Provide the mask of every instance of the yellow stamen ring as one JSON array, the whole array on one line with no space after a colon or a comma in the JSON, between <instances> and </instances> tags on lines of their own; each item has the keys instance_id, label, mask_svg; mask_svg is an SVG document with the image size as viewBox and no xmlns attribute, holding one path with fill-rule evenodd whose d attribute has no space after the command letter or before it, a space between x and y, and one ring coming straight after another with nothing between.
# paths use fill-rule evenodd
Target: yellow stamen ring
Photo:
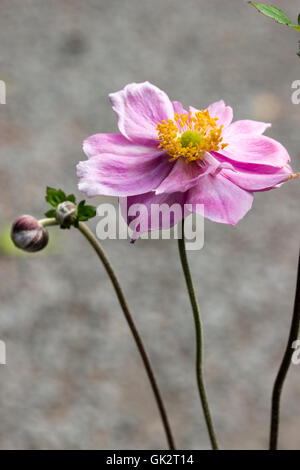
<instances>
[{"instance_id":1,"label":"yellow stamen ring","mask_svg":"<svg viewBox=\"0 0 300 470\"><path fill-rule=\"evenodd\" d=\"M209 114L208 110L202 110L192 115L192 113L179 115L175 113L175 123L173 120L163 121L157 124L158 137L159 143L158 147L163 149L171 157L169 161L173 161L182 156L187 163L197 160L203 160L205 152L217 151L226 147L228 144L222 143L223 139L221 135L222 134L223 124L219 128L217 125L218 118L211 118Z\"/></svg>"}]
</instances>

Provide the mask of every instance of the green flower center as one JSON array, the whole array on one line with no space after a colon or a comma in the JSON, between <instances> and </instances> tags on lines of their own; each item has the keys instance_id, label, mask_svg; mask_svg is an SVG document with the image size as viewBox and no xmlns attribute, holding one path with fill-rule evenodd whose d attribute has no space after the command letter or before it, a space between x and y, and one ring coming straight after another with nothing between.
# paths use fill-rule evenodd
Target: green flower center
<instances>
[{"instance_id":1,"label":"green flower center","mask_svg":"<svg viewBox=\"0 0 300 470\"><path fill-rule=\"evenodd\" d=\"M193 145L191 146L195 146L200 143L201 143L202 139L201 135L197 132L192 130L186 130L182 135L180 139L180 142L183 147L189 147L191 143Z\"/></svg>"}]
</instances>

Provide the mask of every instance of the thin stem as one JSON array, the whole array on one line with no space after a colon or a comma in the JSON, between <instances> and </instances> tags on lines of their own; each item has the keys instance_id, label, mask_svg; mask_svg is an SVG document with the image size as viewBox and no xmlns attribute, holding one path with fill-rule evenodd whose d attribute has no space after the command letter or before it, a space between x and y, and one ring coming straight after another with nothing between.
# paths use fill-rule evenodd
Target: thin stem
<instances>
[{"instance_id":1,"label":"thin stem","mask_svg":"<svg viewBox=\"0 0 300 470\"><path fill-rule=\"evenodd\" d=\"M274 385L272 397L271 423L270 428L270 441L269 450L277 450L279 426L280 412L280 401L283 385L290 366L293 353L293 343L298 339L300 320L300 254L299 256L297 281L293 316L288 340L285 352Z\"/></svg>"},{"instance_id":2,"label":"thin stem","mask_svg":"<svg viewBox=\"0 0 300 470\"><path fill-rule=\"evenodd\" d=\"M43 227L53 226L58 225L58 223L56 219L57 218L46 218L44 219L40 219L39 222Z\"/></svg>"},{"instance_id":3,"label":"thin stem","mask_svg":"<svg viewBox=\"0 0 300 470\"><path fill-rule=\"evenodd\" d=\"M155 398L166 435L167 441L170 449L175 451L175 445L168 419L167 415L157 383L152 368L151 364L140 336L130 312L124 295L117 278L99 242L89 228L84 223L80 222L78 228L92 246L103 264L108 275L112 283L124 314L129 327L131 331L145 367Z\"/></svg>"},{"instance_id":4,"label":"thin stem","mask_svg":"<svg viewBox=\"0 0 300 470\"><path fill-rule=\"evenodd\" d=\"M190 271L185 247L184 232L184 219L182 222L182 238L178 240L178 245L181 262L185 278L193 313L195 325L196 343L196 373L198 389L208 431L213 451L214 450L218 450L218 446L207 398L205 387L203 374L202 331L201 321L197 302Z\"/></svg>"}]
</instances>

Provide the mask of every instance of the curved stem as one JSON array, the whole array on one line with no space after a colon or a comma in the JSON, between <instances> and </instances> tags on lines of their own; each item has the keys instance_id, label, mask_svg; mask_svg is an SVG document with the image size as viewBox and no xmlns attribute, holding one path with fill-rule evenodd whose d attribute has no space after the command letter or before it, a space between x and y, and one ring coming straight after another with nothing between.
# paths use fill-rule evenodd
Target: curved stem
<instances>
[{"instance_id":1,"label":"curved stem","mask_svg":"<svg viewBox=\"0 0 300 470\"><path fill-rule=\"evenodd\" d=\"M279 426L280 410L280 400L283 386L288 370L290 366L293 353L293 343L298 339L300 320L300 254L299 257L296 291L293 316L288 340L285 352L274 385L272 397L271 422L270 427L270 441L269 450L276 450L277 448Z\"/></svg>"},{"instance_id":2,"label":"curved stem","mask_svg":"<svg viewBox=\"0 0 300 470\"><path fill-rule=\"evenodd\" d=\"M151 364L141 338L128 308L126 300L116 276L99 242L89 228L84 223L80 222L78 228L79 230L89 242L94 249L103 264L108 275L112 283L124 314L129 327L131 331L145 367L156 401L166 435L169 447L171 450L175 450L175 445L165 408L162 399L152 368Z\"/></svg>"},{"instance_id":3,"label":"curved stem","mask_svg":"<svg viewBox=\"0 0 300 470\"><path fill-rule=\"evenodd\" d=\"M182 238L178 240L178 245L181 262L185 278L193 313L195 325L196 343L196 373L198 389L208 431L213 451L214 450L218 450L218 446L207 398L203 375L203 358L202 347L203 349L202 340L202 329L200 316L192 279L188 263L185 246L184 233L184 219L182 222Z\"/></svg>"}]
</instances>

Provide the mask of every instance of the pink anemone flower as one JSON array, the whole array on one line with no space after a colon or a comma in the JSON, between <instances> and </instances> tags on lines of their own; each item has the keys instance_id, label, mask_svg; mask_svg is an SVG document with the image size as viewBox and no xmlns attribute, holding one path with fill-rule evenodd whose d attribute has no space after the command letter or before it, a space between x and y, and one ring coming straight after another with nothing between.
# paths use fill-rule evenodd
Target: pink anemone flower
<instances>
[{"instance_id":1,"label":"pink anemone flower","mask_svg":"<svg viewBox=\"0 0 300 470\"><path fill-rule=\"evenodd\" d=\"M236 225L251 208L253 200L253 192L269 190L280 186L289 179L299 176L293 172L289 164L290 158L286 149L279 142L262 134L272 125L267 123L250 120L233 121L233 110L221 100L212 104L205 110L199 110L193 107L186 111L180 102L170 100L166 93L148 82L127 84L124 89L109 95L112 107L116 114L120 133L110 134L98 134L91 136L84 141L83 149L89 160L78 163L77 170L80 190L90 197L101 195L117 196L126 201L127 212L124 214L130 224L129 210L133 204L142 205L150 210L152 205L168 204L170 206L177 202L183 209L187 204L190 212L196 211L200 204L204 209L204 216L215 222ZM151 226L151 218L147 215L148 231L159 228L170 228ZM186 214L182 209L182 216L170 220L170 227Z\"/></svg>"}]
</instances>

